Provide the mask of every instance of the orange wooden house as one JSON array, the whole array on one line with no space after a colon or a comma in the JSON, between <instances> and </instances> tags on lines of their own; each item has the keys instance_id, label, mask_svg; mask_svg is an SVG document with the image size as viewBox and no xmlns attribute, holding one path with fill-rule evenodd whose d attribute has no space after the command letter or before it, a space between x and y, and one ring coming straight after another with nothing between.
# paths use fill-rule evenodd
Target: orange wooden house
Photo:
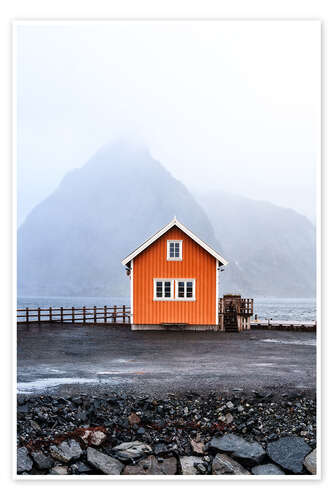
<instances>
[{"instance_id":1,"label":"orange wooden house","mask_svg":"<svg viewBox=\"0 0 333 500\"><path fill-rule=\"evenodd\" d=\"M219 321L219 270L228 263L225 259L177 220L174 219L124 259L122 263L127 269L131 282L131 325L132 330L149 329L163 329L175 327L180 327L184 329L205 330L209 329L217 330Z\"/></svg>"}]
</instances>

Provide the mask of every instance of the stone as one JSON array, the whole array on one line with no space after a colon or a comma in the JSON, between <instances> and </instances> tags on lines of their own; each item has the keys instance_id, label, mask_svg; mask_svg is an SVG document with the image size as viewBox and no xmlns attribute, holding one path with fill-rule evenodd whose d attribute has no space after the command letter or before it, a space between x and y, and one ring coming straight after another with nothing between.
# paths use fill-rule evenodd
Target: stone
<instances>
[{"instance_id":1,"label":"stone","mask_svg":"<svg viewBox=\"0 0 333 500\"><path fill-rule=\"evenodd\" d=\"M257 475L285 475L285 474L277 465L273 464L266 464L262 465L258 465L252 468L251 470L252 474Z\"/></svg>"},{"instance_id":2,"label":"stone","mask_svg":"<svg viewBox=\"0 0 333 500\"><path fill-rule=\"evenodd\" d=\"M214 458L212 465L212 475L250 475L250 472L248 471L241 465L230 457L225 454L218 453Z\"/></svg>"},{"instance_id":3,"label":"stone","mask_svg":"<svg viewBox=\"0 0 333 500\"><path fill-rule=\"evenodd\" d=\"M66 466L57 465L51 469L49 474L54 475L67 475L68 473L68 467Z\"/></svg>"},{"instance_id":4,"label":"stone","mask_svg":"<svg viewBox=\"0 0 333 500\"><path fill-rule=\"evenodd\" d=\"M146 454L152 453L152 450L150 446L142 442L138 441L133 441L131 442L125 442L113 448L112 451L116 457L123 461L130 461L135 459L140 458Z\"/></svg>"},{"instance_id":5,"label":"stone","mask_svg":"<svg viewBox=\"0 0 333 500\"><path fill-rule=\"evenodd\" d=\"M91 429L87 429L81 437L82 440L88 445L92 445L97 446L101 445L106 438L107 437L106 433L98 429L97 430Z\"/></svg>"},{"instance_id":6,"label":"stone","mask_svg":"<svg viewBox=\"0 0 333 500\"><path fill-rule=\"evenodd\" d=\"M92 472L93 468L87 465L83 462L78 462L76 463L75 464L76 468L76 472L79 474L86 474Z\"/></svg>"},{"instance_id":7,"label":"stone","mask_svg":"<svg viewBox=\"0 0 333 500\"><path fill-rule=\"evenodd\" d=\"M46 455L41 451L36 451L31 453L33 459L37 466L39 470L49 469L54 465L54 461L51 457Z\"/></svg>"},{"instance_id":8,"label":"stone","mask_svg":"<svg viewBox=\"0 0 333 500\"><path fill-rule=\"evenodd\" d=\"M271 460L286 469L295 473L300 473L303 469L303 462L306 455L308 455L311 449L302 438L294 436L283 437L275 441L268 443L267 448L267 453Z\"/></svg>"},{"instance_id":9,"label":"stone","mask_svg":"<svg viewBox=\"0 0 333 500\"><path fill-rule=\"evenodd\" d=\"M230 434L226 434L222 437L215 437L209 442L209 447L218 451L227 452L231 452L234 458L238 458L250 463L250 464L255 465L261 462L265 456L265 451L259 443L255 442L248 441L243 438L231 433Z\"/></svg>"},{"instance_id":10,"label":"stone","mask_svg":"<svg viewBox=\"0 0 333 500\"><path fill-rule=\"evenodd\" d=\"M315 449L305 457L304 461L304 465L306 468L310 473L315 475L317 473L316 466L316 449Z\"/></svg>"},{"instance_id":11,"label":"stone","mask_svg":"<svg viewBox=\"0 0 333 500\"><path fill-rule=\"evenodd\" d=\"M105 454L93 448L89 447L87 449L87 459L88 463L105 474L110 475L119 475L123 469L123 465L120 461Z\"/></svg>"},{"instance_id":12,"label":"stone","mask_svg":"<svg viewBox=\"0 0 333 500\"><path fill-rule=\"evenodd\" d=\"M226 406L230 409L232 409L234 406L234 404L230 401L229 400L226 404Z\"/></svg>"},{"instance_id":13,"label":"stone","mask_svg":"<svg viewBox=\"0 0 333 500\"><path fill-rule=\"evenodd\" d=\"M231 413L227 413L225 416L225 421L228 425L229 424L233 422L233 417Z\"/></svg>"},{"instance_id":14,"label":"stone","mask_svg":"<svg viewBox=\"0 0 333 500\"><path fill-rule=\"evenodd\" d=\"M196 440L191 439L190 442L193 452L198 454L201 455L204 453L204 443L195 441Z\"/></svg>"},{"instance_id":15,"label":"stone","mask_svg":"<svg viewBox=\"0 0 333 500\"><path fill-rule=\"evenodd\" d=\"M128 418L128 420L131 426L132 425L139 424L141 422L141 418L135 413L131 413Z\"/></svg>"},{"instance_id":16,"label":"stone","mask_svg":"<svg viewBox=\"0 0 333 500\"><path fill-rule=\"evenodd\" d=\"M201 472L195 467L200 464L204 464L204 462L202 458L194 456L181 456L180 459L181 470L183 475L197 475Z\"/></svg>"},{"instance_id":17,"label":"stone","mask_svg":"<svg viewBox=\"0 0 333 500\"><path fill-rule=\"evenodd\" d=\"M73 439L69 441L64 441L60 444L56 446L54 445L50 447L50 452L53 458L62 462L67 463L74 459L79 459L83 452L79 443Z\"/></svg>"},{"instance_id":18,"label":"stone","mask_svg":"<svg viewBox=\"0 0 333 500\"><path fill-rule=\"evenodd\" d=\"M122 473L125 475L175 475L177 471L177 461L175 457L167 458L162 461L157 460L153 455L149 455L149 456L142 459L135 465L127 465Z\"/></svg>"},{"instance_id":19,"label":"stone","mask_svg":"<svg viewBox=\"0 0 333 500\"><path fill-rule=\"evenodd\" d=\"M157 443L154 447L154 454L157 455L162 455L168 453L169 450L166 444L164 443Z\"/></svg>"},{"instance_id":20,"label":"stone","mask_svg":"<svg viewBox=\"0 0 333 500\"><path fill-rule=\"evenodd\" d=\"M33 462L29 456L28 451L26 447L21 447L17 449L17 472L20 473L24 472L29 471L31 470L33 466Z\"/></svg>"}]
</instances>

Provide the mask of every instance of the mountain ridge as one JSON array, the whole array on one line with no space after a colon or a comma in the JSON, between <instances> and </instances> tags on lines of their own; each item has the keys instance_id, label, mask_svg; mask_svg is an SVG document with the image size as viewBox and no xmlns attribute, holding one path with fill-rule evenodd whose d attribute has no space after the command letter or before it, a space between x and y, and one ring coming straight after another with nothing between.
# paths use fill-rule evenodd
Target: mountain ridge
<instances>
[{"instance_id":1,"label":"mountain ridge","mask_svg":"<svg viewBox=\"0 0 333 500\"><path fill-rule=\"evenodd\" d=\"M197 201L183 183L176 179L156 160L150 154L147 148L130 146L124 141L103 146L81 167L67 173L52 194L33 209L18 230L18 290L20 295L53 296L87 296L128 295L128 281L121 260L170 221L176 215L179 220L230 262L222 275L220 293L234 291L257 296L313 296L315 292L315 254L314 233L298 213L263 201L257 201L225 193L212 193Z\"/></svg>"}]
</instances>

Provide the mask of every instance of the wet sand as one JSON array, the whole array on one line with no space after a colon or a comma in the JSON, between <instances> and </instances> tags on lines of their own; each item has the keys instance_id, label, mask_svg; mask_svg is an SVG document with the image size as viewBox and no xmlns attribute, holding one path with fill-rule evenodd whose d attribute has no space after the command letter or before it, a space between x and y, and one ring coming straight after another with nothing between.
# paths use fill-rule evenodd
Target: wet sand
<instances>
[{"instance_id":1,"label":"wet sand","mask_svg":"<svg viewBox=\"0 0 333 500\"><path fill-rule=\"evenodd\" d=\"M203 393L210 390L228 391L236 389L253 390L272 388L315 391L316 359L316 334L311 332L284 332L263 330L240 333L198 332L133 332L127 327L46 324L36 325L18 325L18 392L29 393L100 391L105 390L160 394L193 390Z\"/></svg>"}]
</instances>

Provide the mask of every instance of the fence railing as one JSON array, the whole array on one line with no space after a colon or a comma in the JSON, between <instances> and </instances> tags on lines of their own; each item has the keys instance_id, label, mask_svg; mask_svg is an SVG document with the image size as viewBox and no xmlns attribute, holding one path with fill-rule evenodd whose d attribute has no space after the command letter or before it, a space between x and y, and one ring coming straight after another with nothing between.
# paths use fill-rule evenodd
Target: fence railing
<instances>
[{"instance_id":1,"label":"fence railing","mask_svg":"<svg viewBox=\"0 0 333 500\"><path fill-rule=\"evenodd\" d=\"M130 323L130 307L125 305L119 306L105 306L99 307L95 306L91 307L67 307L29 308L29 307L17 309L17 323L46 322L73 323L114 323L123 324Z\"/></svg>"}]
</instances>

